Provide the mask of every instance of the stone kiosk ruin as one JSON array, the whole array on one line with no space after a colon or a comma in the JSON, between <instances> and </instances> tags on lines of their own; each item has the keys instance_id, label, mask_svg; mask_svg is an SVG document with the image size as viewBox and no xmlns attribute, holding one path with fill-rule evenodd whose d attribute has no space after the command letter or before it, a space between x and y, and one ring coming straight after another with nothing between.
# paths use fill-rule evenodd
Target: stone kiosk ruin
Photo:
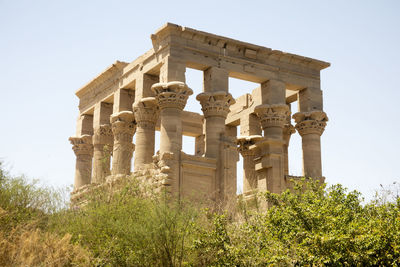
<instances>
[{"instance_id":1,"label":"stone kiosk ruin","mask_svg":"<svg viewBox=\"0 0 400 267\"><path fill-rule=\"evenodd\" d=\"M235 40L168 23L151 36L153 48L132 62L128 63L117 61L77 92L80 113L77 123L76 136L69 138L76 156L76 171L72 199L76 198L90 186L105 183L107 179L129 175L133 171L138 175L150 171L161 186L180 196L195 195L215 201L225 202L236 198L237 167L240 152L243 157L243 194L248 199L259 190L268 190L277 194L289 187L288 148L291 135L297 131L302 136L303 164L304 176L322 180L320 137L328 119L323 109L322 92L320 86L320 70L330 67L329 63ZM258 87L234 100L229 92L228 77L236 78L258 83ZM203 72L203 91L195 96L185 82L185 68L192 68ZM195 156L182 152L182 135L195 137ZM188 97L196 97L202 107L203 114L184 111ZM293 116L296 126L291 125L291 104L297 100L299 109ZM160 149L155 154L155 131L160 131ZM134 166L130 166L134 152ZM236 132L240 125L240 133Z\"/></svg>"}]
</instances>

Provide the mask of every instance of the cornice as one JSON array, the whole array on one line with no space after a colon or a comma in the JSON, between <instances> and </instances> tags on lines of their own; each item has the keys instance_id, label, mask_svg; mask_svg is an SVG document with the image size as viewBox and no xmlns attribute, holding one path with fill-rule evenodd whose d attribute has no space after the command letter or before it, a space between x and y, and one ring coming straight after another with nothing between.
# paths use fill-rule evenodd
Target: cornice
<instances>
[{"instance_id":1,"label":"cornice","mask_svg":"<svg viewBox=\"0 0 400 267\"><path fill-rule=\"evenodd\" d=\"M128 63L119 61L117 61L111 65L107 68L101 73L88 83L75 92L79 99L80 98L85 95L86 92L90 91L106 82L111 79L112 80L119 79L119 77L122 73L124 67L128 65Z\"/></svg>"},{"instance_id":2,"label":"cornice","mask_svg":"<svg viewBox=\"0 0 400 267\"><path fill-rule=\"evenodd\" d=\"M321 70L330 66L330 63L315 59L294 54L272 49L267 47L256 45L225 37L209 33L170 23L167 23L150 36L153 42L153 46L157 47L158 44L167 37L173 35L189 40L191 40L219 48L228 51L240 52L245 58L254 59L267 59L282 63L286 63L300 65L316 70Z\"/></svg>"}]
</instances>

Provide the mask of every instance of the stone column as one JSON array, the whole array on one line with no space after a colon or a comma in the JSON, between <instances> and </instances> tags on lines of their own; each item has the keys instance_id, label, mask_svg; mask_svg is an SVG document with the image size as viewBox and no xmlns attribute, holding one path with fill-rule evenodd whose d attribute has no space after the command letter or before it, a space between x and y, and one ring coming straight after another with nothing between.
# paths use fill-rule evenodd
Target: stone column
<instances>
[{"instance_id":1,"label":"stone column","mask_svg":"<svg viewBox=\"0 0 400 267\"><path fill-rule=\"evenodd\" d=\"M188 97L194 93L184 82L169 82L167 83L157 83L152 86L152 90L155 92L157 101L160 109L160 153L168 152L175 153L180 153L182 146L182 111L186 104Z\"/></svg>"},{"instance_id":2,"label":"stone column","mask_svg":"<svg viewBox=\"0 0 400 267\"><path fill-rule=\"evenodd\" d=\"M220 140L221 136L225 131L225 120L229 111L230 105L234 104L235 100L232 98L231 94L224 91L219 91L215 92L204 92L199 95L195 98L200 102L205 119L205 157L217 158L219 154Z\"/></svg>"},{"instance_id":3,"label":"stone column","mask_svg":"<svg viewBox=\"0 0 400 267\"><path fill-rule=\"evenodd\" d=\"M177 82L158 83L153 85L152 88L155 94L160 110L160 160L165 159L167 165L170 170L168 177L164 185L169 186L172 192L179 193L180 175L180 157L182 146L182 112L187 102L188 97L194 93L184 82L175 81Z\"/></svg>"},{"instance_id":4,"label":"stone column","mask_svg":"<svg viewBox=\"0 0 400 267\"><path fill-rule=\"evenodd\" d=\"M325 128L328 118L323 109L322 90L318 87L309 87L303 89L298 92L298 100L299 112L293 115L293 117L296 123L296 129L302 137L303 159L303 175L307 177L322 178L321 148L320 147L320 138Z\"/></svg>"},{"instance_id":5,"label":"stone column","mask_svg":"<svg viewBox=\"0 0 400 267\"><path fill-rule=\"evenodd\" d=\"M203 133L202 135L196 136L195 139L195 155L198 156L203 156L205 151L205 136Z\"/></svg>"},{"instance_id":6,"label":"stone column","mask_svg":"<svg viewBox=\"0 0 400 267\"><path fill-rule=\"evenodd\" d=\"M138 102L133 105L136 123L136 141L135 154L134 167L136 171L143 167L144 165L152 163L153 159L152 158L154 154L155 144L155 126L157 122L159 110L155 97L146 97L148 98L143 98Z\"/></svg>"},{"instance_id":7,"label":"stone column","mask_svg":"<svg viewBox=\"0 0 400 267\"><path fill-rule=\"evenodd\" d=\"M237 150L236 137L237 139L237 127L227 125L225 128L225 134L221 134L220 143L219 156L217 159L217 179L216 183L220 185L216 189L217 192L220 192L220 199L222 203L230 207L236 203L237 197L236 198L237 186L237 161L239 161L239 154Z\"/></svg>"},{"instance_id":8,"label":"stone column","mask_svg":"<svg viewBox=\"0 0 400 267\"><path fill-rule=\"evenodd\" d=\"M112 148L112 133L109 122L113 107L111 103L100 102L95 104L94 108L93 123L93 127L94 131L93 138L94 154L93 163L92 178L91 183L101 183L105 181L105 177L110 174L110 160Z\"/></svg>"},{"instance_id":9,"label":"stone column","mask_svg":"<svg viewBox=\"0 0 400 267\"><path fill-rule=\"evenodd\" d=\"M255 167L256 148L255 143L263 139L263 137L259 135L253 135L251 136L242 136L237 138L238 150L241 154L243 158L243 195L248 196L254 193L257 189L258 185L257 176L256 172Z\"/></svg>"},{"instance_id":10,"label":"stone column","mask_svg":"<svg viewBox=\"0 0 400 267\"><path fill-rule=\"evenodd\" d=\"M110 162L113 146L113 136L110 124L105 124L97 127L94 132L93 139L94 154L93 157L94 161L93 172L93 178L91 182L98 184L104 182L106 177L110 174Z\"/></svg>"},{"instance_id":11,"label":"stone column","mask_svg":"<svg viewBox=\"0 0 400 267\"><path fill-rule=\"evenodd\" d=\"M260 156L256 163L256 167L258 178L258 187L260 191L267 190L274 193L280 193L285 189L284 168L284 157L283 148L284 144L283 135L283 130L287 117L290 113L288 106L286 105L285 92L285 85L283 82L275 80L271 80L261 84L262 105L260 105L255 108L255 112L260 119L261 126L264 132L264 140L257 143L261 152Z\"/></svg>"},{"instance_id":12,"label":"stone column","mask_svg":"<svg viewBox=\"0 0 400 267\"><path fill-rule=\"evenodd\" d=\"M288 149L291 135L294 133L295 133L295 128L291 123L291 117L292 116L288 115L283 130L283 135L284 145L283 149L284 155L284 173L285 175L289 175L289 166Z\"/></svg>"},{"instance_id":13,"label":"stone column","mask_svg":"<svg viewBox=\"0 0 400 267\"><path fill-rule=\"evenodd\" d=\"M321 111L313 111L311 112L300 112L293 115L296 123L296 129L302 137L303 163L303 173L305 177L309 177L321 179L322 177L321 149L320 141L320 137L324 131L328 118L325 112Z\"/></svg>"},{"instance_id":14,"label":"stone column","mask_svg":"<svg viewBox=\"0 0 400 267\"><path fill-rule=\"evenodd\" d=\"M93 153L92 136L90 135L83 135L78 137L70 137L69 140L73 146L72 148L76 156L75 178L74 183L74 191L85 185L90 184L91 180L92 162Z\"/></svg>"},{"instance_id":15,"label":"stone column","mask_svg":"<svg viewBox=\"0 0 400 267\"><path fill-rule=\"evenodd\" d=\"M132 140L136 127L134 121L134 115L132 111L121 111L121 112L113 114L110 119L112 127L112 131L114 136L113 157L112 166L112 175L129 175L131 170L131 163L134 147Z\"/></svg>"}]
</instances>

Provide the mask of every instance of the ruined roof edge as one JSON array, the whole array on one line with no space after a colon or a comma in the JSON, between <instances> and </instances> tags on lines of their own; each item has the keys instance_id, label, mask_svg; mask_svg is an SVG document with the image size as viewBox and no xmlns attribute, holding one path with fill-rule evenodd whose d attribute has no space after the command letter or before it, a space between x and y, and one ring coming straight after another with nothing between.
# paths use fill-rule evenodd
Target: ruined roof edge
<instances>
[{"instance_id":1,"label":"ruined roof edge","mask_svg":"<svg viewBox=\"0 0 400 267\"><path fill-rule=\"evenodd\" d=\"M99 83L111 76L115 73L119 71L122 71L124 67L128 65L128 63L116 60L113 64L108 67L85 85L76 91L75 94L79 97L83 95L85 91L89 89L90 87L94 86Z\"/></svg>"},{"instance_id":2,"label":"ruined roof edge","mask_svg":"<svg viewBox=\"0 0 400 267\"><path fill-rule=\"evenodd\" d=\"M158 36L161 40L165 36L173 32L183 33L185 32L189 32L194 34L203 35L203 36L223 40L241 46L254 50L261 50L269 52L274 54L293 57L302 61L311 62L318 67L319 70L325 69L331 65L329 62L322 61L320 60L289 53L278 50L274 50L270 48L253 44L222 36L190 28L168 22L151 35L152 39L156 39Z\"/></svg>"}]
</instances>

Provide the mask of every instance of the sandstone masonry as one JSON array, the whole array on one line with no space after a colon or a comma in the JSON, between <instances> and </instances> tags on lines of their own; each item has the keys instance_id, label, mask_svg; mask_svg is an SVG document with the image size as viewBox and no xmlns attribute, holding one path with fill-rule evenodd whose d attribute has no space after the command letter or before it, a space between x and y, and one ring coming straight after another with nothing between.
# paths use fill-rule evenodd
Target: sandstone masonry
<instances>
[{"instance_id":1,"label":"sandstone masonry","mask_svg":"<svg viewBox=\"0 0 400 267\"><path fill-rule=\"evenodd\" d=\"M245 198L252 198L257 191L264 190L279 193L289 187L288 150L291 135L297 131L302 138L304 176L323 180L322 171L320 138L329 119L323 110L322 93L320 86L320 70L330 67L329 63L231 39L168 23L151 36L153 48L132 62L128 63L117 61L77 92L80 113L77 123L76 136L69 138L76 156L76 171L72 199L79 199L83 189L103 184L107 181L128 175L133 171L138 174L150 173L160 186L177 195L198 197L225 203L236 198L236 168L240 153L243 158L243 193ZM258 83L259 87L235 100L229 92L228 77L236 78ZM185 82L185 68L192 68L204 72L203 92L195 96ZM195 137L195 156L182 152L182 135ZM188 97L196 97L202 107L203 115L184 110ZM160 131L160 150L155 153L155 131ZM299 111L292 115L290 105L297 100ZM291 125L291 116L295 121L296 125ZM236 132L240 125L240 134Z\"/></svg>"}]
</instances>

